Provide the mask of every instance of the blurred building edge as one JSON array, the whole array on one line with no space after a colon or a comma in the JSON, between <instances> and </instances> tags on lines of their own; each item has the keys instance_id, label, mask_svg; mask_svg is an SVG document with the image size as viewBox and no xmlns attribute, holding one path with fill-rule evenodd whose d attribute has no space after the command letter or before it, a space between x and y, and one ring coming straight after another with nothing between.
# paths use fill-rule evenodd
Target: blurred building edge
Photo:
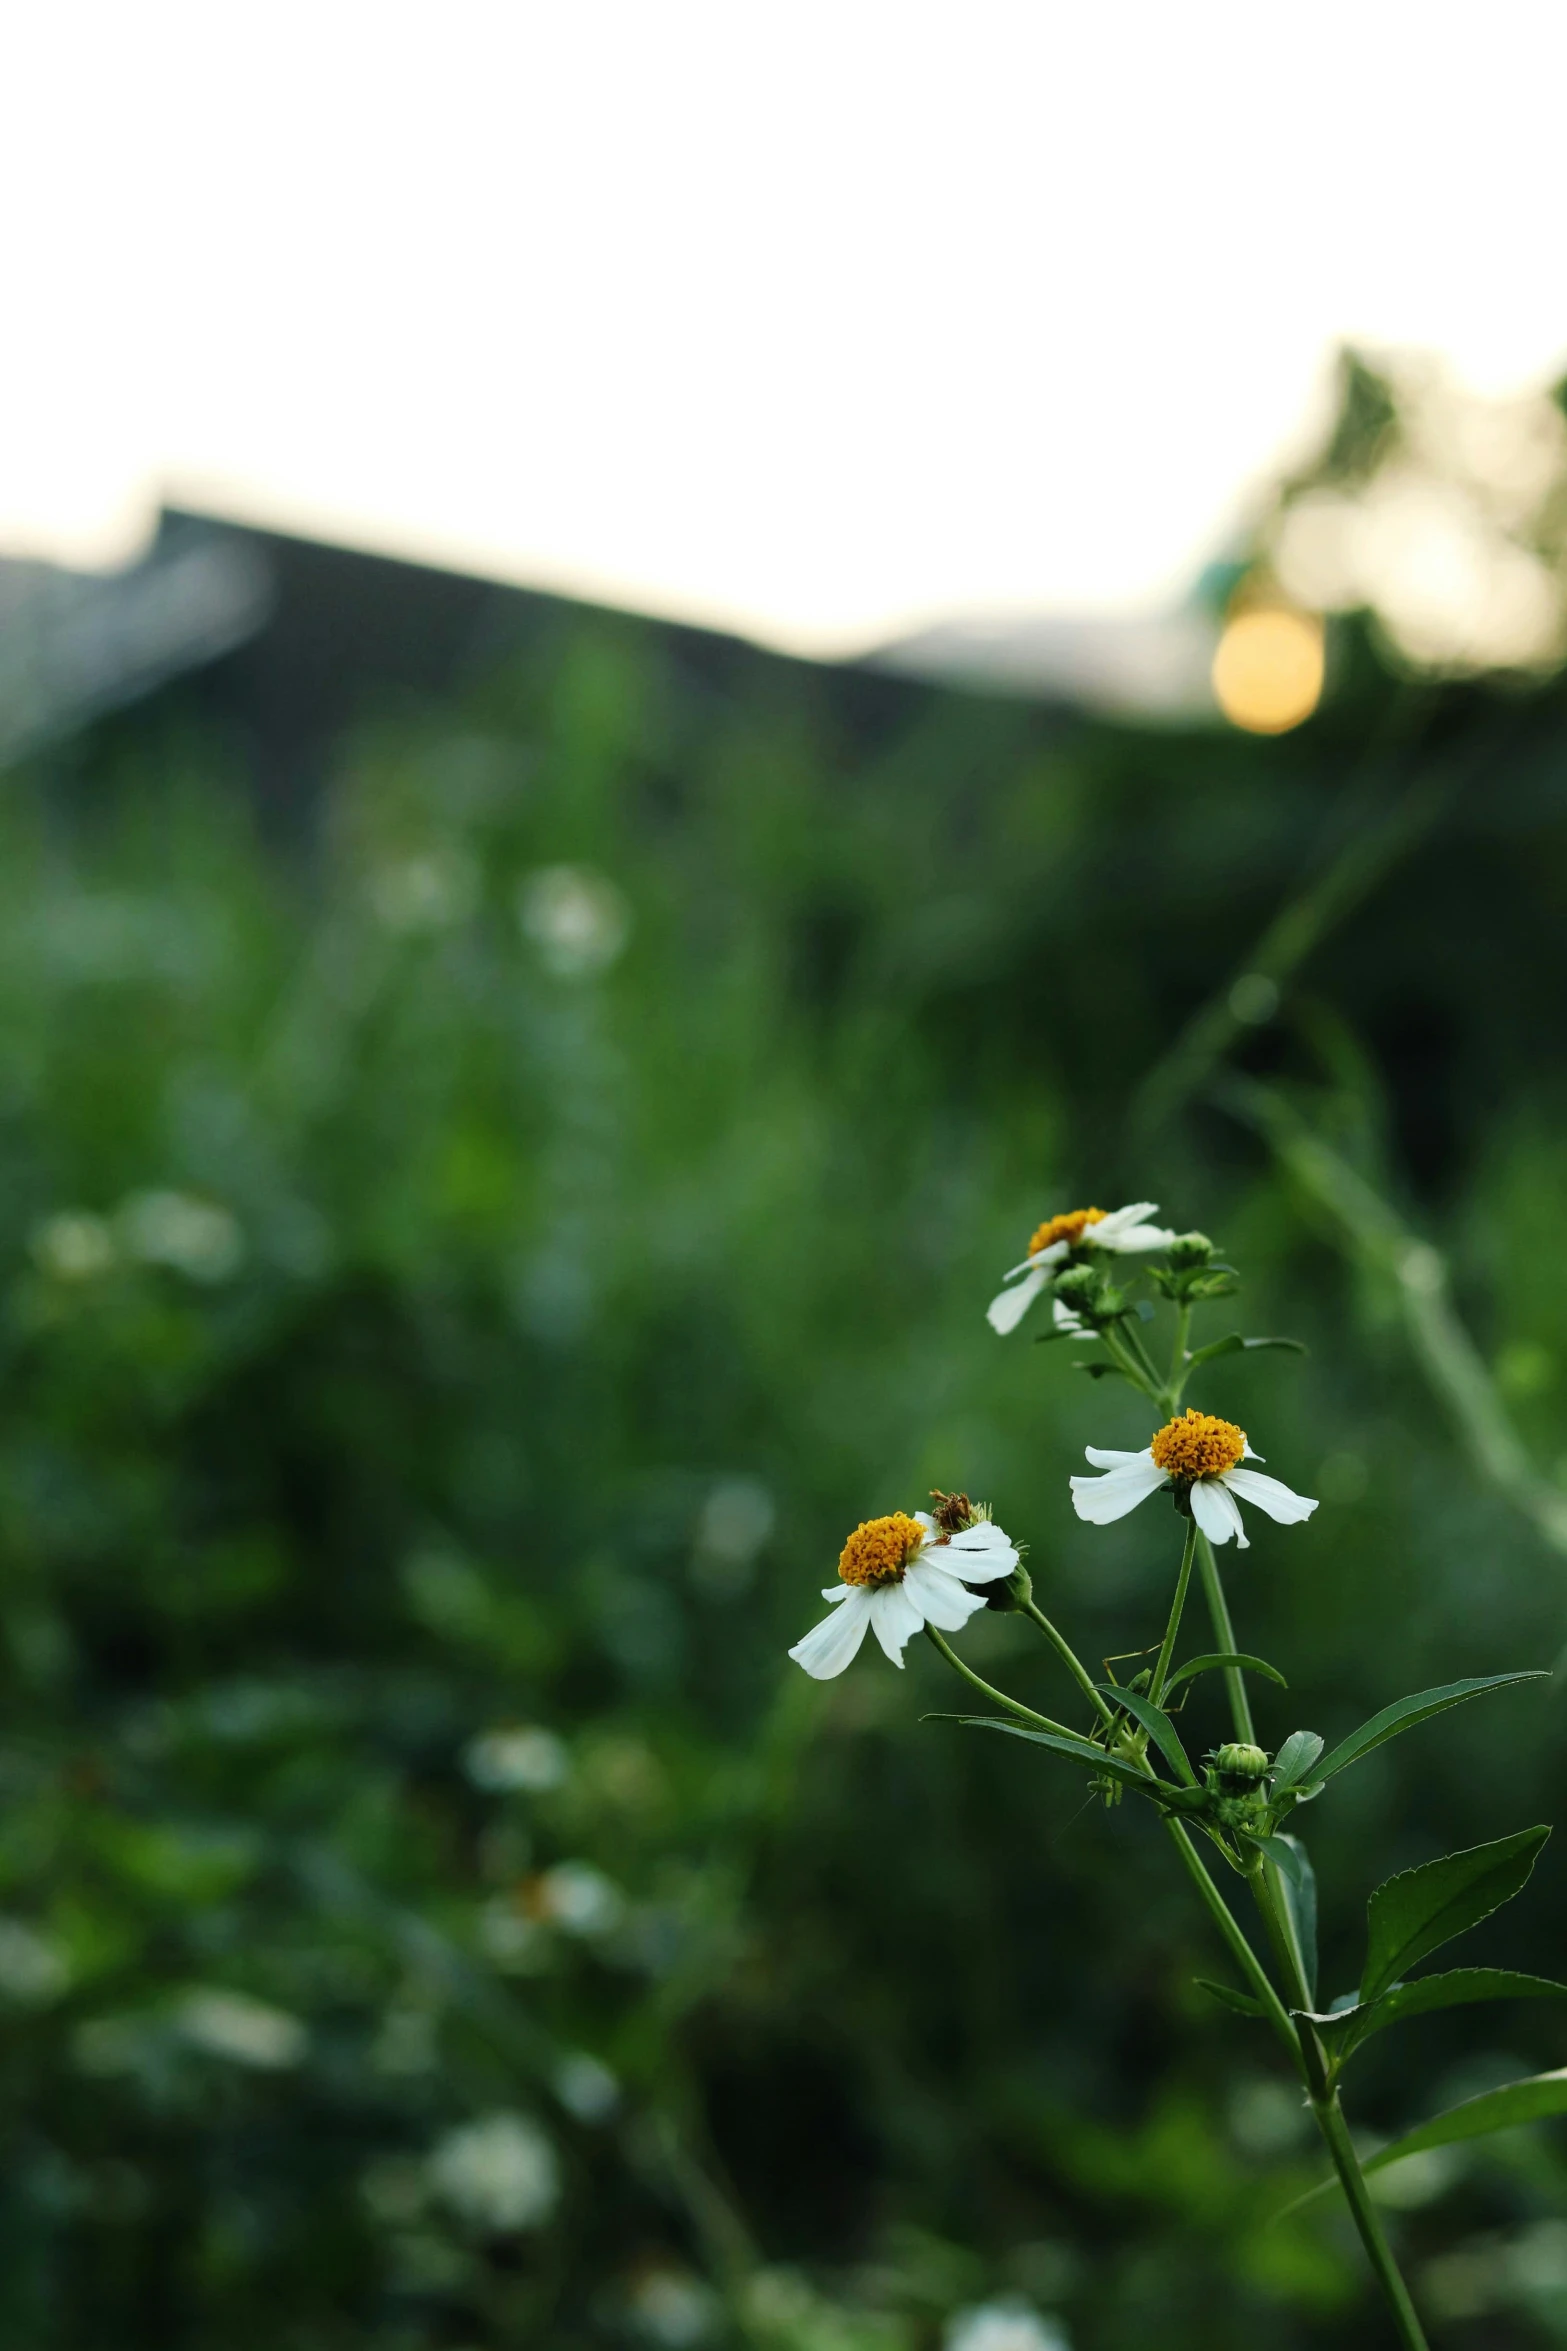
<instances>
[{"instance_id":1,"label":"blurred building edge","mask_svg":"<svg viewBox=\"0 0 1567 2351\"><path fill-rule=\"evenodd\" d=\"M578 608L552 594L166 508L146 557L117 574L80 574L37 562L0 560L0 767L170 687L235 745L269 814L285 822L308 815L338 735L366 710L395 698L444 692ZM780 661L842 682L853 701L897 699L918 684L956 686L1162 722L1211 718L1214 625L1196 610L1149 621L979 621L929 629L850 664L799 663L709 630L645 618L686 670L718 686L751 660Z\"/></svg>"},{"instance_id":2,"label":"blurred building edge","mask_svg":"<svg viewBox=\"0 0 1567 2351\"><path fill-rule=\"evenodd\" d=\"M171 679L220 658L258 634L274 607L272 572L261 552L240 533L215 531L166 515L150 555L125 572L104 575L75 573L46 563L0 559L0 763L8 763L97 716L143 697Z\"/></svg>"},{"instance_id":3,"label":"blurred building edge","mask_svg":"<svg viewBox=\"0 0 1567 2351\"><path fill-rule=\"evenodd\" d=\"M1217 616L1193 606L1138 618L980 617L934 626L889 644L870 657L872 666L931 681L1073 705L1110 716L1177 723L1211 721L1216 711L1211 672L1220 631Z\"/></svg>"}]
</instances>

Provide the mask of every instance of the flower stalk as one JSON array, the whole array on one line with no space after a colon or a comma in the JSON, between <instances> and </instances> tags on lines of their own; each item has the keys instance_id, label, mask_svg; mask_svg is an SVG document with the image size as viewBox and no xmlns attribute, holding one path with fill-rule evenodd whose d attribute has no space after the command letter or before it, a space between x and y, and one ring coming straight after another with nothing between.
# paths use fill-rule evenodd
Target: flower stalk
<instances>
[{"instance_id":1,"label":"flower stalk","mask_svg":"<svg viewBox=\"0 0 1567 2351\"><path fill-rule=\"evenodd\" d=\"M1096 1475L1069 1480L1077 1518L1097 1526L1118 1521L1161 1492L1184 1522L1180 1561L1154 1664L1124 1686L1099 1684L1039 1602L1017 1546L966 1494L933 1494L934 1511L865 1520L844 1545L829 1614L790 1653L821 1680L846 1669L869 1631L894 1665L917 1629L994 1714L961 1718L1072 1760L1107 1803L1131 1794L1154 1809L1245 1990L1211 1986L1227 2004L1266 2023L1303 2088L1403 2351L1427 2351L1426 2338L1369 2192L1339 2097L1339 2076L1363 2037L1398 2019L1383 2003L1402 1992L1403 1950L1378 1955L1374 1936L1356 2006L1316 2013L1316 1889L1305 1847L1285 1824L1340 1771L1390 1738L1475 1695L1531 1676L1495 1675L1466 1679L1395 1701L1330 1751L1316 1731L1294 1730L1271 1752L1259 1745L1247 1669L1258 1691L1285 1678L1263 1659L1241 1653L1217 1555L1224 1543L1250 1549L1241 1503L1282 1527L1308 1521L1318 1504L1251 1465L1262 1459L1239 1424L1183 1402L1193 1375L1242 1350L1294 1346L1289 1340L1227 1335L1192 1349L1195 1308L1236 1293L1240 1278L1203 1232L1172 1233L1152 1224L1153 1202L1109 1212L1090 1207L1045 1218L987 1312L993 1329L1005 1336L1043 1299L1051 1320L1041 1337L1091 1343L1104 1351L1080 1369L1115 1373L1163 1419L1141 1451L1087 1448ZM986 1606L1029 1618L1092 1715L1086 1731L1075 1730L1017 1700L970 1668L947 1638ZM1519 1891L1549 1830L1540 1827L1434 1862L1429 1918L1446 1923L1422 1955ZM1221 1674L1234 1735L1194 1765L1176 1718L1204 1672ZM1121 1260L1147 1259L1150 1284L1174 1313L1167 1373L1161 1374L1143 1334L1156 1309L1133 1299ZM1255 1947L1201 1853L1204 1837L1249 1887L1263 1932ZM1176 1663L1193 1577L1200 1581L1216 1649ZM1441 1977L1421 1981L1419 2011L1476 1997L1473 1969L1446 2001ZM1500 1998L1528 1989L1567 1994L1567 1987L1494 1970ZM1490 2127L1504 2127L1514 2109L1503 2100ZM1168 1692L1184 1685L1179 1708L1167 1710Z\"/></svg>"}]
</instances>

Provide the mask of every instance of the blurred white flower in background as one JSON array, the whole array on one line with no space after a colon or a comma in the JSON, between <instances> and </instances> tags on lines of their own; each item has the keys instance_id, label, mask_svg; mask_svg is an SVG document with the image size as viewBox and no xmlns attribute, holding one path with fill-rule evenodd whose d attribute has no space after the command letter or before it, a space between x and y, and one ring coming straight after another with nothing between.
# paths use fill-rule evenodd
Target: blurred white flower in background
<instances>
[{"instance_id":1,"label":"blurred white flower in background","mask_svg":"<svg viewBox=\"0 0 1567 2351\"><path fill-rule=\"evenodd\" d=\"M568 1933L589 1936L610 1932L624 1916L624 1900L616 1886L601 1872L585 1861L567 1860L544 1872L534 1885L534 1899L542 1916Z\"/></svg>"},{"instance_id":2,"label":"blurred white flower in background","mask_svg":"<svg viewBox=\"0 0 1567 2351\"><path fill-rule=\"evenodd\" d=\"M553 2210L559 2191L559 2168L552 2145L537 2124L522 2114L501 2111L457 2127L437 2142L426 2163L433 2191L462 2219L499 2235L541 2224Z\"/></svg>"},{"instance_id":3,"label":"blurred white flower in background","mask_svg":"<svg viewBox=\"0 0 1567 2351\"><path fill-rule=\"evenodd\" d=\"M722 1479L710 1490L699 1515L691 1574L698 1587L715 1598L744 1591L753 1581L757 1556L774 1531L777 1516L776 1505L767 1488L754 1478L742 1476Z\"/></svg>"},{"instance_id":4,"label":"blurred white flower in background","mask_svg":"<svg viewBox=\"0 0 1567 2351\"><path fill-rule=\"evenodd\" d=\"M569 1773L569 1758L564 1744L554 1733L537 1726L499 1727L477 1735L464 1750L464 1767L473 1785L488 1793L512 1792L545 1793L563 1785Z\"/></svg>"},{"instance_id":5,"label":"blurred white flower in background","mask_svg":"<svg viewBox=\"0 0 1567 2351\"><path fill-rule=\"evenodd\" d=\"M181 2001L175 2015L181 2037L208 2054L259 2070L283 2070L298 2064L305 2054L308 2039L304 2024L293 2015L246 1995L218 1988L196 1988Z\"/></svg>"},{"instance_id":6,"label":"blurred white flower in background","mask_svg":"<svg viewBox=\"0 0 1567 2351\"><path fill-rule=\"evenodd\" d=\"M369 887L374 912L387 929L406 935L430 933L457 926L472 914L480 896L480 873L472 856L454 849L436 849L387 863L372 875Z\"/></svg>"},{"instance_id":7,"label":"blurred white flower in background","mask_svg":"<svg viewBox=\"0 0 1567 2351\"><path fill-rule=\"evenodd\" d=\"M943 2351L1070 2351L1069 2337L1056 2320L1042 2315L1022 2298L1007 2298L958 2310L949 2320L943 2339Z\"/></svg>"},{"instance_id":8,"label":"blurred white flower in background","mask_svg":"<svg viewBox=\"0 0 1567 2351\"><path fill-rule=\"evenodd\" d=\"M70 1970L54 1941L34 1927L22 1921L0 1918L0 1994L21 2005L40 2006L52 2001L67 1988Z\"/></svg>"},{"instance_id":9,"label":"blurred white flower in background","mask_svg":"<svg viewBox=\"0 0 1567 2351\"><path fill-rule=\"evenodd\" d=\"M117 1253L112 1232L104 1218L87 1211L59 1211L37 1224L30 1237L30 1251L39 1269L57 1280L68 1282L91 1280L109 1271Z\"/></svg>"},{"instance_id":10,"label":"blurred white flower in background","mask_svg":"<svg viewBox=\"0 0 1567 2351\"><path fill-rule=\"evenodd\" d=\"M719 2313L716 2296L702 2280L690 2272L668 2268L654 2268L644 2273L632 2286L627 2296L628 2312L634 2327L644 2338L671 2351L686 2351L705 2340L713 2329Z\"/></svg>"},{"instance_id":11,"label":"blurred white flower in background","mask_svg":"<svg viewBox=\"0 0 1567 2351\"><path fill-rule=\"evenodd\" d=\"M605 2120L614 2112L620 2101L620 2088L617 2078L610 2069L588 2053L577 2051L564 2056L557 2069L553 2086L562 2104L579 2122L595 2123Z\"/></svg>"},{"instance_id":12,"label":"blurred white flower in background","mask_svg":"<svg viewBox=\"0 0 1567 2351\"><path fill-rule=\"evenodd\" d=\"M159 1190L132 1195L116 1213L115 1228L126 1253L144 1262L165 1266L199 1282L215 1284L229 1279L243 1263L244 1241L237 1220L226 1207L173 1191Z\"/></svg>"},{"instance_id":13,"label":"blurred white flower in background","mask_svg":"<svg viewBox=\"0 0 1567 2351\"><path fill-rule=\"evenodd\" d=\"M622 954L631 933L630 910L623 893L608 877L589 867L562 864L539 868L524 877L518 889L518 918L525 937L533 944L545 968L560 978L586 977L607 969Z\"/></svg>"}]
</instances>

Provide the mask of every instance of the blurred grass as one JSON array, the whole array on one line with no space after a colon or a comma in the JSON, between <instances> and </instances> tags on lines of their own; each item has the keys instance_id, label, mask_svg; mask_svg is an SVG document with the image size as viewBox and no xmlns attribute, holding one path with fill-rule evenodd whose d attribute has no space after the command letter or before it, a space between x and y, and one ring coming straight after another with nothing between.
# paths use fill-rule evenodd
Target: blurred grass
<instances>
[{"instance_id":1,"label":"blurred grass","mask_svg":"<svg viewBox=\"0 0 1567 2351\"><path fill-rule=\"evenodd\" d=\"M1064 1508L1082 1443L1143 1441L1138 1408L982 1320L998 1275L1052 1207L1146 1195L1219 1236L1249 1276L1237 1322L1308 1339L1311 1356L1217 1366L1202 1399L1243 1419L1280 1475L1324 1500L1308 1529L1262 1530L1231 1581L1241 1638L1291 1674L1262 1729L1340 1731L1398 1689L1556 1657L1567 1623L1561 1560L1480 1479L1431 1393L1386 1277L1203 1083L1127 1139L1139 1086L1346 837L1345 773L1398 690L1350 644L1340 699L1296 738L1167 737L767 661L722 697L685 676L654 628L582 617L452 708L388 714L346 744L312 858L291 870L263 852L217 755L152 719L104 730L0 803L0 1229L7 1271L0 1426L0 2114L0 2310L19 2345L313 2351L720 2341L924 2351L954 2307L1012 2291L1062 2315L1082 2351L1376 2344L1381 2325L1335 2216L1268 2226L1317 2165L1265 2044L1190 1987L1215 1961L1146 1821L1080 1811L1073 1778L916 1719L947 1695L923 1654L900 1679L870 1656L823 1690L785 1664L849 1524L957 1483L993 1500L1086 1655L1152 1638L1171 1562L1157 1522L1086 1530ZM1276 1018L1229 1023L1215 1051L1446 1259L1475 1359L1543 1478L1559 1473L1567 1314L1560 1251L1567 832L1561 693L1424 699L1399 773L1467 777L1291 956ZM1553 1813L1563 1777L1560 1704L1524 1698L1379 1753L1312 1815L1330 1995L1350 1970L1365 1891L1392 1868ZM1567 2167L1549 2136L1476 2155L1394 2222L1453 2342L1563 2340L1567 2263L1550 2268ZM1362 2112L1391 2130L1493 2075L1562 2062L1561 2023L1527 2013L1434 2019L1367 2052ZM1567 1891L1550 1855L1506 1931L1509 1962L1558 1973ZM1060 1709L1068 1698L1009 1620L986 1617L967 1636L975 1661Z\"/></svg>"}]
</instances>

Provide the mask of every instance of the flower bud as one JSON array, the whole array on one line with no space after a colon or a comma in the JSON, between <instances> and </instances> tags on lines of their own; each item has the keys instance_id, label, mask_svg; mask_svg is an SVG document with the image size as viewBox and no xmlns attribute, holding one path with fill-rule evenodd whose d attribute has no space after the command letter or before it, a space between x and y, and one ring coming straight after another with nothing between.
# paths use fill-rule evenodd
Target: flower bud
<instances>
[{"instance_id":1,"label":"flower bud","mask_svg":"<svg viewBox=\"0 0 1567 2351\"><path fill-rule=\"evenodd\" d=\"M1071 1306L1091 1306L1097 1298L1104 1284L1104 1277L1098 1268L1090 1264L1071 1265L1059 1276L1054 1286L1056 1295Z\"/></svg>"},{"instance_id":2,"label":"flower bud","mask_svg":"<svg viewBox=\"0 0 1567 2351\"><path fill-rule=\"evenodd\" d=\"M1168 1257L1171 1268L1186 1269L1206 1266L1214 1255L1214 1245L1207 1235L1199 1231L1192 1231L1178 1236L1169 1244Z\"/></svg>"},{"instance_id":3,"label":"flower bud","mask_svg":"<svg viewBox=\"0 0 1567 2351\"><path fill-rule=\"evenodd\" d=\"M1269 1758L1265 1751L1250 1743L1232 1742L1221 1745L1214 1754L1213 1761L1222 1787L1229 1793L1240 1793L1251 1789L1264 1779L1268 1771Z\"/></svg>"},{"instance_id":4,"label":"flower bud","mask_svg":"<svg viewBox=\"0 0 1567 2351\"><path fill-rule=\"evenodd\" d=\"M1028 1570L1021 1562L1006 1578L983 1587L987 1609L1000 1612L1014 1612L1031 1598L1032 1582Z\"/></svg>"}]
</instances>

